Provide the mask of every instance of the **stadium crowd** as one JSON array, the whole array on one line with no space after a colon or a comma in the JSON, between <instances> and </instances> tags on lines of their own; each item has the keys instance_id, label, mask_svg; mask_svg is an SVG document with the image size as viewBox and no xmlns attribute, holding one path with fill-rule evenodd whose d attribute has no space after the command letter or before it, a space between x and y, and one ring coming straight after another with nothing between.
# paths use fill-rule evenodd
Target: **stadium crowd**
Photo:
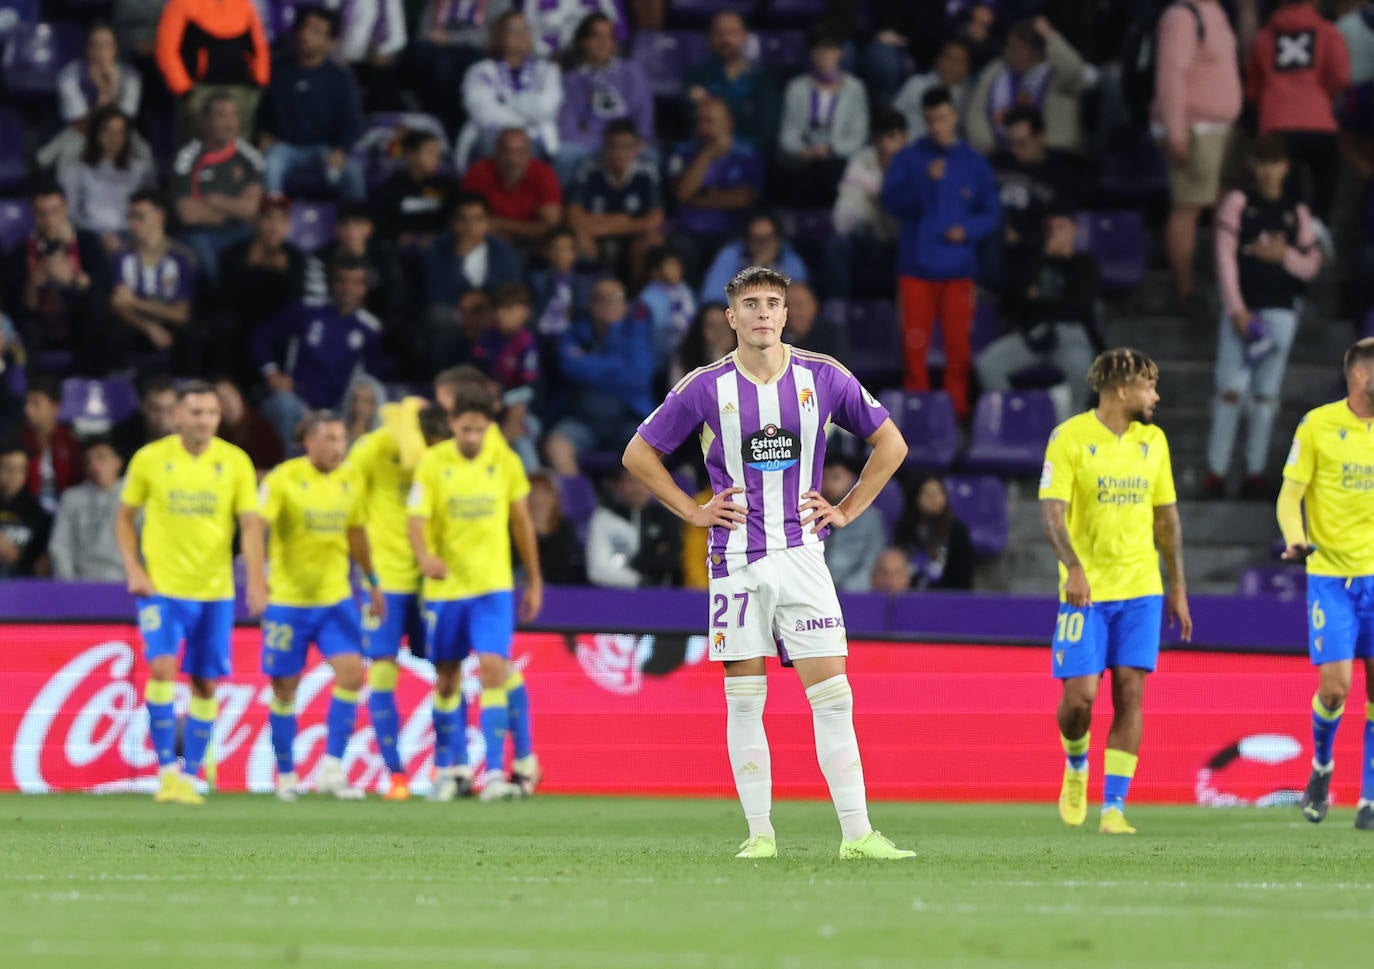
<instances>
[{"instance_id":1,"label":"stadium crowd","mask_svg":"<svg viewBox=\"0 0 1374 969\"><path fill-rule=\"evenodd\" d=\"M112 530L122 466L140 445L170 432L177 378L212 379L224 414L220 435L246 449L261 474L295 451L295 426L311 407L342 411L352 440L379 425L383 409L453 366L478 367L501 400L501 429L532 475L532 505L548 582L706 587L704 544L618 468L618 453L668 385L734 347L723 301L724 282L746 264L772 265L791 276L787 340L850 363L873 390L927 391L937 362L957 421L967 427L981 391L1051 386L1063 413L1089 403L1085 372L1098 349L1103 276L1077 215L1102 202L1107 172L1122 159L1163 156L1171 202L1161 230L1178 310L1219 326L1217 393L1204 491L1221 496L1243 416L1246 497L1271 497L1263 467L1304 286L1320 269L1339 165L1374 179L1374 4L1332 3L1335 25L1312 2L1151 2L827 0L563 0L309 5L269 0L114 0L113 4L55 4L52 21L19 14L8 36L5 115L26 133L0 164L6 244L0 352L0 575L110 581L122 578ZM913 474L901 495L830 539L826 554L844 591L972 587L976 548L942 477ZM1194 279L1199 217L1215 205L1215 293ZM827 494L842 496L855 479L856 442L838 442L824 475ZM886 343L855 323L855 307L886 305L899 339ZM996 306L994 331L976 334L979 305ZM48 52L51 83L23 70ZM696 455L675 455L694 490Z\"/></svg>"}]
</instances>

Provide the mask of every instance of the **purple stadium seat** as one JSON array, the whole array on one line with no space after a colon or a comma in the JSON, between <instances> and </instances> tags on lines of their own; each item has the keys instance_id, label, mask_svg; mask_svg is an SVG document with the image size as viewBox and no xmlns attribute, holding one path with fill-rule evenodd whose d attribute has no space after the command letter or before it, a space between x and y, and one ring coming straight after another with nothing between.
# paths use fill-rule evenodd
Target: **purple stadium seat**
<instances>
[{"instance_id":1,"label":"purple stadium seat","mask_svg":"<svg viewBox=\"0 0 1374 969\"><path fill-rule=\"evenodd\" d=\"M847 321L851 346L849 365L861 380L887 380L902 373L902 338L895 305L891 300L850 303Z\"/></svg>"},{"instance_id":2,"label":"purple stadium seat","mask_svg":"<svg viewBox=\"0 0 1374 969\"><path fill-rule=\"evenodd\" d=\"M31 204L28 199L0 199L0 248L7 251L24 242L32 228L33 220Z\"/></svg>"},{"instance_id":3,"label":"purple stadium seat","mask_svg":"<svg viewBox=\"0 0 1374 969\"><path fill-rule=\"evenodd\" d=\"M1006 489L1001 480L993 476L964 477L953 476L945 480L951 508L956 516L968 526L975 551L982 556L993 556L1001 553L1008 545L1009 529Z\"/></svg>"},{"instance_id":4,"label":"purple stadium seat","mask_svg":"<svg viewBox=\"0 0 1374 969\"><path fill-rule=\"evenodd\" d=\"M1037 472L1042 466L1044 451L1050 433L1057 423L1053 401L1044 390L985 392L978 400L973 416L969 448L964 457L964 467L971 472L999 474L1028 475Z\"/></svg>"},{"instance_id":5,"label":"purple stadium seat","mask_svg":"<svg viewBox=\"0 0 1374 969\"><path fill-rule=\"evenodd\" d=\"M905 466L931 470L944 470L950 468L958 451L959 439L958 426L951 398L944 391L910 392L895 390L886 392L881 397L881 401L888 410L909 446Z\"/></svg>"},{"instance_id":6,"label":"purple stadium seat","mask_svg":"<svg viewBox=\"0 0 1374 969\"><path fill-rule=\"evenodd\" d=\"M596 488L590 479L585 476L580 475L572 477L560 477L558 483L563 515L573 524L580 541L585 542L589 521L599 504Z\"/></svg>"},{"instance_id":7,"label":"purple stadium seat","mask_svg":"<svg viewBox=\"0 0 1374 969\"><path fill-rule=\"evenodd\" d=\"M37 0L0 0L0 42L6 39L22 24L33 24L38 18L38 5Z\"/></svg>"},{"instance_id":8,"label":"purple stadium seat","mask_svg":"<svg viewBox=\"0 0 1374 969\"><path fill-rule=\"evenodd\" d=\"M1303 568L1289 565L1250 568L1245 571L1240 578L1238 591L1241 596L1274 598L1283 601L1304 601L1306 597L1306 574Z\"/></svg>"},{"instance_id":9,"label":"purple stadium seat","mask_svg":"<svg viewBox=\"0 0 1374 969\"><path fill-rule=\"evenodd\" d=\"M1139 286L1145 279L1148 239L1140 212L1132 210L1109 212L1094 212L1080 219L1080 237L1086 220L1087 228L1086 239L1080 238L1078 245L1081 250L1090 252L1099 263L1104 288L1110 291L1125 292Z\"/></svg>"},{"instance_id":10,"label":"purple stadium seat","mask_svg":"<svg viewBox=\"0 0 1374 969\"><path fill-rule=\"evenodd\" d=\"M84 40L84 32L80 25L64 22L51 23L21 23L15 27L6 43L2 60L5 88L11 98L26 100L44 99L54 95L57 87L57 75L62 65L80 55Z\"/></svg>"},{"instance_id":11,"label":"purple stadium seat","mask_svg":"<svg viewBox=\"0 0 1374 969\"><path fill-rule=\"evenodd\" d=\"M704 59L708 53L706 36L699 31L662 32L652 31L637 31L631 43L629 58L639 64L648 77L654 96L660 98L676 98L681 96L685 70L690 65Z\"/></svg>"},{"instance_id":12,"label":"purple stadium seat","mask_svg":"<svg viewBox=\"0 0 1374 969\"><path fill-rule=\"evenodd\" d=\"M1100 186L1103 193L1123 204L1159 197L1168 198L1167 166L1160 151L1148 134L1134 135L1109 146L1102 160Z\"/></svg>"},{"instance_id":13,"label":"purple stadium seat","mask_svg":"<svg viewBox=\"0 0 1374 969\"><path fill-rule=\"evenodd\" d=\"M117 378L107 380L70 378L62 381L62 400L59 419L72 425L78 435L87 436L106 432L115 423L130 415L138 406L137 391L130 381Z\"/></svg>"},{"instance_id":14,"label":"purple stadium seat","mask_svg":"<svg viewBox=\"0 0 1374 969\"><path fill-rule=\"evenodd\" d=\"M1003 335L1003 327L993 300L980 299L976 301L971 334L971 346L975 355Z\"/></svg>"},{"instance_id":15,"label":"purple stadium seat","mask_svg":"<svg viewBox=\"0 0 1374 969\"><path fill-rule=\"evenodd\" d=\"M808 62L807 42L805 32L796 30L762 30L757 32L760 51L760 61L766 66L789 73L805 69Z\"/></svg>"},{"instance_id":16,"label":"purple stadium seat","mask_svg":"<svg viewBox=\"0 0 1374 969\"><path fill-rule=\"evenodd\" d=\"M295 202L291 208L291 223L288 238L308 253L316 251L328 242L333 236L336 209L332 203L312 202Z\"/></svg>"},{"instance_id":17,"label":"purple stadium seat","mask_svg":"<svg viewBox=\"0 0 1374 969\"><path fill-rule=\"evenodd\" d=\"M720 11L735 10L747 19L757 5L758 0L669 0L667 14L668 20L673 23L704 23Z\"/></svg>"}]
</instances>

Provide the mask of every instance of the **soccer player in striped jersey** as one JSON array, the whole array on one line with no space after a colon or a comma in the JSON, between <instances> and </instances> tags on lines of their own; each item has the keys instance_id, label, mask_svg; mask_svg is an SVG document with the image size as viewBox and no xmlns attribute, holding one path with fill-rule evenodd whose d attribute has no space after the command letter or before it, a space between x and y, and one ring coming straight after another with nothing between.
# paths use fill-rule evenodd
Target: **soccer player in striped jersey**
<instances>
[{"instance_id":1,"label":"soccer player in striped jersey","mask_svg":"<svg viewBox=\"0 0 1374 969\"><path fill-rule=\"evenodd\" d=\"M348 447L344 419L329 410L308 412L302 426L305 455L285 462L268 474L260 488L261 515L268 526L269 601L262 623L262 668L272 681L270 732L278 769L277 796L284 801L295 801L298 787L293 750L297 732L296 695L310 644L314 644L335 672L335 683L326 717L326 751L319 770L317 789L343 800L361 799L365 792L350 785L341 761L355 725L358 700L363 681L362 619L349 582L350 562L357 563L369 586L371 614L382 619L386 606L363 525L363 492L359 472L342 464Z\"/></svg>"},{"instance_id":2,"label":"soccer player in striped jersey","mask_svg":"<svg viewBox=\"0 0 1374 969\"><path fill-rule=\"evenodd\" d=\"M1328 810L1335 736L1351 686L1354 660L1363 660L1368 702L1364 726L1361 784L1355 827L1374 831L1374 693L1374 571L1374 338L1364 338L1349 348L1344 356L1347 398L1310 410L1297 428L1284 470L1284 481L1277 504L1277 517L1287 547L1283 558L1306 561L1310 659L1319 671L1318 689L1312 699L1314 750L1311 774L1300 806L1310 822L1322 822Z\"/></svg>"},{"instance_id":3,"label":"soccer player in striped jersey","mask_svg":"<svg viewBox=\"0 0 1374 969\"><path fill-rule=\"evenodd\" d=\"M838 598L823 556L823 538L864 512L906 457L906 444L884 408L834 358L793 348L782 342L789 278L775 270L756 266L743 269L727 284L728 320L738 339L735 352L684 377L639 428L624 452L624 464L673 512L692 525L709 528L710 658L723 663L727 712L727 750L750 835L735 856L752 860L777 856L771 816L771 760L763 722L767 685L765 658L775 657L796 668L812 709L818 759L835 804L842 832L841 858L913 858L873 829L869 822L861 760L853 723L853 697L846 673L847 643ZM832 505L820 494L828 424L832 421L874 446L857 484L838 504ZM677 486L662 459L698 430L714 496L703 506Z\"/></svg>"},{"instance_id":4,"label":"soccer player in striped jersey","mask_svg":"<svg viewBox=\"0 0 1374 969\"><path fill-rule=\"evenodd\" d=\"M234 601L232 549L236 523L241 529L248 577L247 602L250 614L259 615L267 601L255 470L245 452L215 436L221 418L218 397L210 384L192 380L179 389L175 415L177 433L147 444L132 456L114 529L133 597L150 670L145 697L150 719L150 737L159 762L160 786L154 800L163 803L203 804L193 782L203 764L218 711L216 683L230 673ZM179 668L190 677L192 694L186 726L182 769L178 769L176 754L177 723L174 706L178 654L185 645ZM136 526L140 509L143 513L142 532Z\"/></svg>"},{"instance_id":5,"label":"soccer player in striped jersey","mask_svg":"<svg viewBox=\"0 0 1374 969\"><path fill-rule=\"evenodd\" d=\"M1135 834L1124 815L1125 802L1136 767L1143 729L1142 706L1145 678L1157 665L1164 612L1187 642L1193 633L1184 576L1182 539L1168 444L1163 431L1152 424L1159 372L1154 362L1138 350L1119 348L1100 353L1088 373L1089 386L1099 397L1098 406L1064 421L1049 437L1039 489L1043 521L1060 565L1060 604L1051 654L1053 675L1063 683L1057 717L1066 761L1058 807L1062 821L1071 826L1083 825L1087 812L1089 726L1103 672L1110 668L1113 718L1106 745L1100 833ZM1165 597L1159 568L1161 552L1171 581Z\"/></svg>"}]
</instances>

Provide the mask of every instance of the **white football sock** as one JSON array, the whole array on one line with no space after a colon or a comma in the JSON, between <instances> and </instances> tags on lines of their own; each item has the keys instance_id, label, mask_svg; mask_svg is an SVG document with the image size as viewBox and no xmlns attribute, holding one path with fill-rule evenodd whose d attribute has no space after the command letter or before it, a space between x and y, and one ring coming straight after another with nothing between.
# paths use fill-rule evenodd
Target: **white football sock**
<instances>
[{"instance_id":1,"label":"white football sock","mask_svg":"<svg viewBox=\"0 0 1374 969\"><path fill-rule=\"evenodd\" d=\"M812 708L818 760L829 787L845 840L856 840L872 831L866 805L866 796L860 754L853 725L853 698L847 675L841 674L814 685L805 692Z\"/></svg>"},{"instance_id":2,"label":"white football sock","mask_svg":"<svg viewBox=\"0 0 1374 969\"><path fill-rule=\"evenodd\" d=\"M767 691L767 676L741 676L725 678L725 693L728 713L727 722L727 748L737 791L749 828L750 837L775 835L771 820L771 758L763 720Z\"/></svg>"}]
</instances>

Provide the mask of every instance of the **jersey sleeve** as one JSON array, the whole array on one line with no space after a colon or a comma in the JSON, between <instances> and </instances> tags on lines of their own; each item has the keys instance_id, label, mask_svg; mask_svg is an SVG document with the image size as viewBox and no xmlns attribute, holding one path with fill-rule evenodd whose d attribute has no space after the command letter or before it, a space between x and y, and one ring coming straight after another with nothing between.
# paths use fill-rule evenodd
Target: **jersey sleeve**
<instances>
[{"instance_id":1,"label":"jersey sleeve","mask_svg":"<svg viewBox=\"0 0 1374 969\"><path fill-rule=\"evenodd\" d=\"M121 503L131 506L141 507L146 503L149 492L149 485L146 468L148 463L144 450L136 452L130 462L125 475L125 481L121 495Z\"/></svg>"},{"instance_id":2,"label":"jersey sleeve","mask_svg":"<svg viewBox=\"0 0 1374 969\"><path fill-rule=\"evenodd\" d=\"M234 480L233 509L236 515L260 511L257 485L256 470L247 454L241 450L234 453L232 461L235 475Z\"/></svg>"},{"instance_id":3,"label":"jersey sleeve","mask_svg":"<svg viewBox=\"0 0 1374 969\"><path fill-rule=\"evenodd\" d=\"M867 440L890 416L886 409L861 383L857 378L846 372L836 371L838 378L836 404L832 412L832 419L838 426L863 440Z\"/></svg>"},{"instance_id":4,"label":"jersey sleeve","mask_svg":"<svg viewBox=\"0 0 1374 969\"><path fill-rule=\"evenodd\" d=\"M520 458L509 447L503 459L505 466L504 470L508 488L508 501L512 503L522 500L530 494L531 487Z\"/></svg>"},{"instance_id":5,"label":"jersey sleeve","mask_svg":"<svg viewBox=\"0 0 1374 969\"><path fill-rule=\"evenodd\" d=\"M269 526L273 525L280 514L282 502L282 471L273 471L264 478L258 489L258 509L259 513Z\"/></svg>"},{"instance_id":6,"label":"jersey sleeve","mask_svg":"<svg viewBox=\"0 0 1374 969\"><path fill-rule=\"evenodd\" d=\"M1305 417L1296 430L1283 470L1284 477L1301 484L1310 484L1315 471L1316 456L1310 420Z\"/></svg>"},{"instance_id":7,"label":"jersey sleeve","mask_svg":"<svg viewBox=\"0 0 1374 969\"><path fill-rule=\"evenodd\" d=\"M637 434L658 451L668 453L677 449L689 436L701 427L702 419L698 401L700 392L695 382L689 383L685 377L674 390L669 393L661 405L645 418L637 430Z\"/></svg>"},{"instance_id":8,"label":"jersey sleeve","mask_svg":"<svg viewBox=\"0 0 1374 969\"><path fill-rule=\"evenodd\" d=\"M427 519L431 518L436 497L435 464L427 455L417 466L407 501L407 511L409 516Z\"/></svg>"},{"instance_id":9,"label":"jersey sleeve","mask_svg":"<svg viewBox=\"0 0 1374 969\"><path fill-rule=\"evenodd\" d=\"M1046 451L1039 486L1038 496L1040 500L1049 499L1067 501L1071 501L1076 470L1074 452L1061 428L1052 432Z\"/></svg>"},{"instance_id":10,"label":"jersey sleeve","mask_svg":"<svg viewBox=\"0 0 1374 969\"><path fill-rule=\"evenodd\" d=\"M1159 472L1152 489L1152 505L1157 508L1176 504L1178 500L1172 468L1171 455L1167 439L1161 432L1158 436L1157 446L1161 449Z\"/></svg>"}]
</instances>

